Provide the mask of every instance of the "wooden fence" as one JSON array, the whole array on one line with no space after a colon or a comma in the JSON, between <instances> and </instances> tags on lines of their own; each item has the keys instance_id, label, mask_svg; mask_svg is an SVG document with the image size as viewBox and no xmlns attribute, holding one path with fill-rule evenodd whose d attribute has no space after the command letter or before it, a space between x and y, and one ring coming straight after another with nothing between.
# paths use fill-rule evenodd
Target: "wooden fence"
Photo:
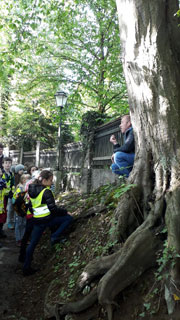
<instances>
[{"instance_id":1,"label":"wooden fence","mask_svg":"<svg viewBox=\"0 0 180 320\"><path fill-rule=\"evenodd\" d=\"M113 151L113 147L111 143L109 142L111 134L115 134L117 140L121 143L122 143L122 135L121 135L119 126L120 122L120 118L116 119L116 120L103 125L97 128L95 132L94 143L93 164L93 166L99 166L110 165L111 163L111 158Z\"/></svg>"},{"instance_id":2,"label":"wooden fence","mask_svg":"<svg viewBox=\"0 0 180 320\"><path fill-rule=\"evenodd\" d=\"M115 181L115 175L113 175L110 169L111 161L111 156L113 152L113 147L109 140L111 135L114 134L120 143L122 143L122 136L119 128L120 118L100 126L96 130L94 136L94 142L91 150L92 154L91 161L87 160L87 155L83 155L83 147L81 142L68 144L64 146L63 155L63 170L66 177L66 182L64 182L67 188L78 188L86 192L96 188L103 184ZM39 141L36 150L27 152L12 150L8 151L13 160L13 164L22 162L23 164L30 163L37 165L38 167L49 168L54 171L56 171L57 163L57 150L53 149L49 150L41 150Z\"/></svg>"}]
</instances>

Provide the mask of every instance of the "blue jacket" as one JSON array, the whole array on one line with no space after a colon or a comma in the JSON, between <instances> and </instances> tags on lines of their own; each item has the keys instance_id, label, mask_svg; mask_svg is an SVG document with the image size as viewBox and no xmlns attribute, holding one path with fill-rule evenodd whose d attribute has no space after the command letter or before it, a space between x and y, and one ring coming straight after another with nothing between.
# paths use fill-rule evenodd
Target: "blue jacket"
<instances>
[{"instance_id":1,"label":"blue jacket","mask_svg":"<svg viewBox=\"0 0 180 320\"><path fill-rule=\"evenodd\" d=\"M118 152L133 153L135 152L135 143L134 138L133 129L131 126L129 129L128 128L124 134L124 143L121 147L119 144L117 144L113 146L114 150L114 153Z\"/></svg>"}]
</instances>

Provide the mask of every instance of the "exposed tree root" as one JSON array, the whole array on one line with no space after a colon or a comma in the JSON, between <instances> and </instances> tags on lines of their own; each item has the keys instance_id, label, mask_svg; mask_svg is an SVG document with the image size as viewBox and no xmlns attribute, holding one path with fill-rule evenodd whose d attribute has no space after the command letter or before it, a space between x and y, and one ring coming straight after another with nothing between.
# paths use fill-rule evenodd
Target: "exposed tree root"
<instances>
[{"instance_id":1,"label":"exposed tree root","mask_svg":"<svg viewBox=\"0 0 180 320\"><path fill-rule=\"evenodd\" d=\"M81 289L99 275L104 275L99 282L98 287L92 290L89 295L83 298L82 300L65 304L59 309L59 315L63 316L69 313L78 313L83 311L92 306L98 299L98 302L106 307L109 320L113 320L113 311L114 299L118 293L119 293L133 282L145 271L156 264L156 254L158 249L162 248L162 240L158 236L161 223L160 217L161 217L163 210L163 197L154 203L154 208L147 218L128 238L122 248L110 256L100 258L99 260L93 260L88 264L79 278L78 283L79 288ZM129 200L129 205L132 203ZM137 203L136 206L137 211Z\"/></svg>"},{"instance_id":2,"label":"exposed tree root","mask_svg":"<svg viewBox=\"0 0 180 320\"><path fill-rule=\"evenodd\" d=\"M86 297L79 301L68 303L63 306L60 311L60 315L64 315L70 313L78 313L85 310L91 306L98 300L101 304L105 305L108 312L108 319L113 319L111 305L114 304L114 299L116 295L139 277L143 272L156 263L156 253L163 243L156 234L157 232L157 228L150 228L152 220L151 222L142 224L127 240L123 248L111 256L101 258L98 262L93 261L87 266L85 270L89 270L89 275L86 280L83 277L83 272L79 280L79 286L82 287L98 274L106 272L104 277L100 281L98 287L98 293L96 288ZM95 267L100 268L96 273ZM106 264L106 266L102 265L103 260ZM108 268L110 270L105 272ZM112 257L112 261L110 261Z\"/></svg>"},{"instance_id":3,"label":"exposed tree root","mask_svg":"<svg viewBox=\"0 0 180 320\"><path fill-rule=\"evenodd\" d=\"M96 288L92 290L89 295L83 298L82 300L74 302L71 302L64 305L59 312L61 316L62 315L65 315L69 313L78 313L83 311L87 309L93 305L97 300L97 288Z\"/></svg>"},{"instance_id":4,"label":"exposed tree root","mask_svg":"<svg viewBox=\"0 0 180 320\"><path fill-rule=\"evenodd\" d=\"M52 290L54 285L54 281L52 281L49 286L45 296L44 307L44 318L46 319L50 319L55 318L56 320L60 320L58 312L58 305L53 305L49 303L49 295L51 291Z\"/></svg>"},{"instance_id":5,"label":"exposed tree root","mask_svg":"<svg viewBox=\"0 0 180 320\"><path fill-rule=\"evenodd\" d=\"M120 250L113 254L109 256L102 257L97 260L97 259L92 260L85 268L81 275L80 276L77 284L80 289L81 289L86 285L90 283L93 279L100 275L104 275L114 264L118 258L122 249L122 247Z\"/></svg>"},{"instance_id":6,"label":"exposed tree root","mask_svg":"<svg viewBox=\"0 0 180 320\"><path fill-rule=\"evenodd\" d=\"M156 252L160 247L162 243L160 239L156 236L157 228L153 229L150 229L150 224L149 227L145 221L127 240L118 259L111 269L110 269L100 281L98 288L98 299L101 304L111 304L115 296L134 281L146 270L156 264Z\"/></svg>"},{"instance_id":7,"label":"exposed tree root","mask_svg":"<svg viewBox=\"0 0 180 320\"><path fill-rule=\"evenodd\" d=\"M77 219L80 220L78 219L88 218L95 215L97 213L105 212L107 211L107 207L105 205L99 204L97 205L92 207L87 210L82 211L82 212L78 217Z\"/></svg>"}]
</instances>

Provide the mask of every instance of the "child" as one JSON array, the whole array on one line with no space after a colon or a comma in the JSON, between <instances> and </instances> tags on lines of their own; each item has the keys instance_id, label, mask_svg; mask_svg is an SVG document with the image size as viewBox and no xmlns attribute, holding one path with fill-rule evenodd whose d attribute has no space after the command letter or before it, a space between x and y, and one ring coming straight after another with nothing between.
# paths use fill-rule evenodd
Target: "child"
<instances>
[{"instance_id":1,"label":"child","mask_svg":"<svg viewBox=\"0 0 180 320\"><path fill-rule=\"evenodd\" d=\"M8 157L4 157L3 162L3 168L2 172L3 172L2 178L6 181L7 190L7 194L5 196L5 210L7 210L7 220L8 228L12 230L14 229L14 212L12 204L12 198L15 187L14 176L10 169L11 169L12 163L12 159Z\"/></svg>"},{"instance_id":2,"label":"child","mask_svg":"<svg viewBox=\"0 0 180 320\"><path fill-rule=\"evenodd\" d=\"M21 246L21 241L23 237L25 231L26 223L26 215L25 211L23 212L22 208L17 206L16 208L15 217L15 234L16 242L18 246ZM25 186L27 181L29 180L30 176L29 174L22 174L20 178L20 183L17 185L16 190L13 196L13 204L16 205L21 196L25 197Z\"/></svg>"},{"instance_id":3,"label":"child","mask_svg":"<svg viewBox=\"0 0 180 320\"><path fill-rule=\"evenodd\" d=\"M6 236L3 230L3 224L5 224L7 216L7 212L6 212L4 199L5 199L6 192L8 192L7 188L6 187L6 182L2 177L3 174L1 168L0 170L0 238L6 238Z\"/></svg>"},{"instance_id":4,"label":"child","mask_svg":"<svg viewBox=\"0 0 180 320\"><path fill-rule=\"evenodd\" d=\"M32 176L34 171L37 171L38 169L38 167L34 165L30 165L32 166L28 167L27 172L29 174Z\"/></svg>"},{"instance_id":5,"label":"child","mask_svg":"<svg viewBox=\"0 0 180 320\"><path fill-rule=\"evenodd\" d=\"M25 260L27 243L29 242L33 228L34 222L33 216L32 205L31 207L28 205L28 208L26 216L26 226L25 230L24 235L21 241L20 251L19 254L18 261L24 263ZM36 170L37 171L33 171L31 175L29 180L26 183L25 188L25 192L27 192L27 200L28 204L30 201L30 198L28 194L28 189L29 185L33 183L39 176L40 175L40 171Z\"/></svg>"},{"instance_id":6,"label":"child","mask_svg":"<svg viewBox=\"0 0 180 320\"><path fill-rule=\"evenodd\" d=\"M51 234L51 244L57 243L61 234L74 219L68 214L66 209L62 208L56 206L54 197L52 191L50 190L53 180L53 174L48 170L43 170L35 181L35 182L29 185L28 192L31 201L33 212L33 217L34 223L32 232L31 237L31 241L26 251L26 256L23 271L24 276L28 276L34 274L37 270L31 268L31 263L34 251L44 231L47 227L51 228L56 226L57 227L56 231Z\"/></svg>"},{"instance_id":7,"label":"child","mask_svg":"<svg viewBox=\"0 0 180 320\"><path fill-rule=\"evenodd\" d=\"M19 184L21 175L24 173L24 165L20 164L19 164L15 166L15 186L17 186Z\"/></svg>"}]
</instances>

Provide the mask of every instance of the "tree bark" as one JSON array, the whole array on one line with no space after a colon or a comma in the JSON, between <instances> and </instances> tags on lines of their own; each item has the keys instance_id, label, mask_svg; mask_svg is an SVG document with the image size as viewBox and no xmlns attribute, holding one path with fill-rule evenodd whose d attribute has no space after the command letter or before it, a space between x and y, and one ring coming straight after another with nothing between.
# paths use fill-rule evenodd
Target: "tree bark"
<instances>
[{"instance_id":1,"label":"tree bark","mask_svg":"<svg viewBox=\"0 0 180 320\"><path fill-rule=\"evenodd\" d=\"M122 58L124 71L128 89L128 93L131 117L136 139L136 159L132 175L131 180L142 186L142 200L144 216L146 218L148 205L152 208L161 197L164 196L164 209L162 212L162 221L165 215L168 232L168 245L180 253L180 205L179 201L180 189L180 182L179 178L180 168L180 128L179 124L180 114L180 93L179 89L180 85L180 29L178 26L179 21L175 14L179 8L178 1L174 0L159 1L155 0L145 2L141 0L116 0L118 11L120 31L120 36L122 47ZM180 262L178 257L175 266L171 271L171 276L176 285L180 285Z\"/></svg>"},{"instance_id":2,"label":"tree bark","mask_svg":"<svg viewBox=\"0 0 180 320\"><path fill-rule=\"evenodd\" d=\"M85 285L89 284L92 280L101 275L104 275L114 264L118 258L122 249L121 249L109 256L102 257L97 260L97 259L92 260L85 268L81 275L80 276L77 283L79 288L82 289Z\"/></svg>"}]
</instances>

